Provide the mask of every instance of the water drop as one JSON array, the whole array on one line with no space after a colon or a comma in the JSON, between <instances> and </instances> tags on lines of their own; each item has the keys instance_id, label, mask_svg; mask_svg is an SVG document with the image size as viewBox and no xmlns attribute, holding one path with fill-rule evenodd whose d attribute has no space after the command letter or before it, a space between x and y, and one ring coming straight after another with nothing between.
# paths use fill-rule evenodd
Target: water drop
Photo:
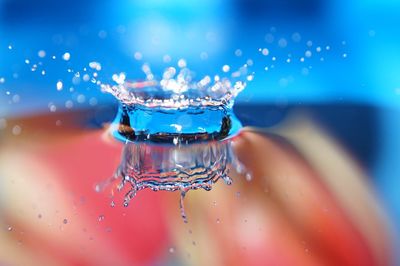
<instances>
[{"instance_id":1,"label":"water drop","mask_svg":"<svg viewBox=\"0 0 400 266\"><path fill-rule=\"evenodd\" d=\"M68 223L68 219L64 218L66 219L63 219L63 224L67 224Z\"/></svg>"},{"instance_id":2,"label":"water drop","mask_svg":"<svg viewBox=\"0 0 400 266\"><path fill-rule=\"evenodd\" d=\"M142 60L143 56L142 53L138 52L135 52L134 55L135 60L139 60L137 61Z\"/></svg>"},{"instance_id":3,"label":"water drop","mask_svg":"<svg viewBox=\"0 0 400 266\"><path fill-rule=\"evenodd\" d=\"M69 52L67 52L63 54L62 57L63 60L68 61L70 60L71 56Z\"/></svg>"},{"instance_id":4,"label":"water drop","mask_svg":"<svg viewBox=\"0 0 400 266\"><path fill-rule=\"evenodd\" d=\"M22 130L21 126L17 125L15 125L12 129L12 134L16 136L21 134Z\"/></svg>"},{"instance_id":5,"label":"water drop","mask_svg":"<svg viewBox=\"0 0 400 266\"><path fill-rule=\"evenodd\" d=\"M228 65L224 65L222 68L223 72L225 72L225 73L230 71L230 66Z\"/></svg>"},{"instance_id":6,"label":"water drop","mask_svg":"<svg viewBox=\"0 0 400 266\"><path fill-rule=\"evenodd\" d=\"M63 82L62 81L58 81L56 84L56 87L58 91L61 91L63 88Z\"/></svg>"},{"instance_id":7,"label":"water drop","mask_svg":"<svg viewBox=\"0 0 400 266\"><path fill-rule=\"evenodd\" d=\"M245 179L248 181L251 181L252 179L252 175L250 173L246 173L245 175Z\"/></svg>"},{"instance_id":8,"label":"water drop","mask_svg":"<svg viewBox=\"0 0 400 266\"><path fill-rule=\"evenodd\" d=\"M262 54L265 56L269 55L269 50L267 48L263 48L262 50Z\"/></svg>"},{"instance_id":9,"label":"water drop","mask_svg":"<svg viewBox=\"0 0 400 266\"><path fill-rule=\"evenodd\" d=\"M169 253L174 253L175 251L176 250L172 247L170 248L169 249Z\"/></svg>"},{"instance_id":10,"label":"water drop","mask_svg":"<svg viewBox=\"0 0 400 266\"><path fill-rule=\"evenodd\" d=\"M178 62L178 66L181 68L185 68L187 65L186 60L182 59L179 59Z\"/></svg>"},{"instance_id":11,"label":"water drop","mask_svg":"<svg viewBox=\"0 0 400 266\"><path fill-rule=\"evenodd\" d=\"M242 56L242 50L238 49L235 50L235 55L238 57Z\"/></svg>"},{"instance_id":12,"label":"water drop","mask_svg":"<svg viewBox=\"0 0 400 266\"><path fill-rule=\"evenodd\" d=\"M100 222L104 220L105 218L105 216L103 215L99 215L98 218L99 223Z\"/></svg>"},{"instance_id":13,"label":"water drop","mask_svg":"<svg viewBox=\"0 0 400 266\"><path fill-rule=\"evenodd\" d=\"M38 57L43 58L46 56L46 52L44 50L40 50L39 52L38 50Z\"/></svg>"}]
</instances>

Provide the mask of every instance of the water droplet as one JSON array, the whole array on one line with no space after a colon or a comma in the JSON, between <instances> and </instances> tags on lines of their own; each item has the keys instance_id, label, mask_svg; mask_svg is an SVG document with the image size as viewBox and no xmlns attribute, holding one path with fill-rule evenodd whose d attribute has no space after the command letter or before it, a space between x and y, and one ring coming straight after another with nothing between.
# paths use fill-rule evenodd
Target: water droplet
<instances>
[{"instance_id":1,"label":"water droplet","mask_svg":"<svg viewBox=\"0 0 400 266\"><path fill-rule=\"evenodd\" d=\"M235 50L235 55L238 57L242 56L242 50L238 49Z\"/></svg>"},{"instance_id":2,"label":"water droplet","mask_svg":"<svg viewBox=\"0 0 400 266\"><path fill-rule=\"evenodd\" d=\"M100 63L95 61L89 63L89 67L96 70L97 71L101 71L102 67Z\"/></svg>"},{"instance_id":3,"label":"water droplet","mask_svg":"<svg viewBox=\"0 0 400 266\"><path fill-rule=\"evenodd\" d=\"M282 39L279 39L278 43L279 47L284 48L288 45L286 44L288 44L286 39L284 38L280 38Z\"/></svg>"},{"instance_id":4,"label":"water droplet","mask_svg":"<svg viewBox=\"0 0 400 266\"><path fill-rule=\"evenodd\" d=\"M297 32L296 32L292 34L292 40L295 42L300 42L301 40L301 35Z\"/></svg>"},{"instance_id":5,"label":"water droplet","mask_svg":"<svg viewBox=\"0 0 400 266\"><path fill-rule=\"evenodd\" d=\"M269 50L267 48L263 48L262 51L261 51L264 56L270 55L269 54Z\"/></svg>"},{"instance_id":6,"label":"water droplet","mask_svg":"<svg viewBox=\"0 0 400 266\"><path fill-rule=\"evenodd\" d=\"M77 97L77 102L82 104L83 103L84 103L86 99L85 95L81 94L80 93Z\"/></svg>"},{"instance_id":7,"label":"water droplet","mask_svg":"<svg viewBox=\"0 0 400 266\"><path fill-rule=\"evenodd\" d=\"M224 65L222 68L223 72L225 72L225 73L230 71L230 66L228 65Z\"/></svg>"},{"instance_id":8,"label":"water droplet","mask_svg":"<svg viewBox=\"0 0 400 266\"><path fill-rule=\"evenodd\" d=\"M56 87L58 91L61 91L63 89L63 85L62 81L58 81L56 84Z\"/></svg>"},{"instance_id":9,"label":"water droplet","mask_svg":"<svg viewBox=\"0 0 400 266\"><path fill-rule=\"evenodd\" d=\"M10 225L7 229L8 231L12 231L13 229Z\"/></svg>"},{"instance_id":10,"label":"water droplet","mask_svg":"<svg viewBox=\"0 0 400 266\"><path fill-rule=\"evenodd\" d=\"M176 250L172 247L169 248L169 253L174 253L175 251Z\"/></svg>"},{"instance_id":11,"label":"water droplet","mask_svg":"<svg viewBox=\"0 0 400 266\"><path fill-rule=\"evenodd\" d=\"M22 130L21 126L17 125L15 125L12 129L12 134L16 136L21 134Z\"/></svg>"},{"instance_id":12,"label":"water droplet","mask_svg":"<svg viewBox=\"0 0 400 266\"><path fill-rule=\"evenodd\" d=\"M142 53L138 52L135 52L134 55L135 60L139 60L137 61L142 60L143 56Z\"/></svg>"},{"instance_id":13,"label":"water droplet","mask_svg":"<svg viewBox=\"0 0 400 266\"><path fill-rule=\"evenodd\" d=\"M71 56L69 52L67 52L63 54L62 57L63 60L68 61L70 60Z\"/></svg>"},{"instance_id":14,"label":"water droplet","mask_svg":"<svg viewBox=\"0 0 400 266\"><path fill-rule=\"evenodd\" d=\"M38 214L38 218L41 219L42 218L42 214Z\"/></svg>"},{"instance_id":15,"label":"water droplet","mask_svg":"<svg viewBox=\"0 0 400 266\"><path fill-rule=\"evenodd\" d=\"M245 179L248 181L251 181L252 179L252 175L250 173L246 173L245 175Z\"/></svg>"},{"instance_id":16,"label":"water droplet","mask_svg":"<svg viewBox=\"0 0 400 266\"><path fill-rule=\"evenodd\" d=\"M178 66L181 68L185 68L187 65L186 60L182 59L179 59L178 62Z\"/></svg>"},{"instance_id":17,"label":"water droplet","mask_svg":"<svg viewBox=\"0 0 400 266\"><path fill-rule=\"evenodd\" d=\"M98 218L99 223L100 222L104 220L105 218L105 216L103 215L99 215Z\"/></svg>"},{"instance_id":18,"label":"water droplet","mask_svg":"<svg viewBox=\"0 0 400 266\"><path fill-rule=\"evenodd\" d=\"M68 219L64 218L66 219L63 219L63 224L67 224L68 223Z\"/></svg>"},{"instance_id":19,"label":"water droplet","mask_svg":"<svg viewBox=\"0 0 400 266\"><path fill-rule=\"evenodd\" d=\"M40 50L39 52L38 50L38 55L40 58L44 58L46 56L46 52L44 50Z\"/></svg>"}]
</instances>

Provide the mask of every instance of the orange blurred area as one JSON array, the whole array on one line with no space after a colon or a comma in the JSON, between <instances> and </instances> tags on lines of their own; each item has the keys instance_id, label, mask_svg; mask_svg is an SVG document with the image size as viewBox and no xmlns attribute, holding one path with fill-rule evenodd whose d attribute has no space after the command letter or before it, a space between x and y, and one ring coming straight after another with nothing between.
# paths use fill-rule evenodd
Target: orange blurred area
<instances>
[{"instance_id":1,"label":"orange blurred area","mask_svg":"<svg viewBox=\"0 0 400 266\"><path fill-rule=\"evenodd\" d=\"M227 186L220 180L211 191L190 191L185 199L188 225L181 219L179 209L179 193L140 191L128 208L122 207L123 194L117 192L113 195L117 206L111 207L112 187L101 193L95 191L94 186L111 176L119 164L122 145L109 138L104 130L80 130L65 122L61 127L49 122L52 118L44 117L18 121L22 129L20 136L3 135L0 140L0 265L390 265L391 247L386 218L362 170L345 151L324 132L305 117L296 118L266 132L258 129L246 128L235 142L236 153L254 178L249 181L242 175L233 175L233 185Z\"/></svg>"}]
</instances>

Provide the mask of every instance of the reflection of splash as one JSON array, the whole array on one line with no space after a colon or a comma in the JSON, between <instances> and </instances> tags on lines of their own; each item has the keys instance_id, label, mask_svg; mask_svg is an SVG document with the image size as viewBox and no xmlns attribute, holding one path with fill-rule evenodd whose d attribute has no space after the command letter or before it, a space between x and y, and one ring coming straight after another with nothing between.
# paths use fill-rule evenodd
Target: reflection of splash
<instances>
[{"instance_id":1,"label":"reflection of splash","mask_svg":"<svg viewBox=\"0 0 400 266\"><path fill-rule=\"evenodd\" d=\"M183 199L187 191L199 189L211 190L213 184L221 178L229 185L233 182L229 175L230 168L237 172L242 172L244 168L233 153L232 143L232 139L221 141L211 141L199 144L183 145L163 145L149 144L142 142L129 142L124 146L121 163L113 178L107 183L116 182L118 191L128 188L124 200L124 206L128 206L129 202L136 194L140 190L148 188L154 191L164 190L169 191L174 191L179 190L181 193L181 199L180 204L182 212L182 216L186 222L186 217L183 208ZM99 185L97 189L102 189Z\"/></svg>"}]
</instances>

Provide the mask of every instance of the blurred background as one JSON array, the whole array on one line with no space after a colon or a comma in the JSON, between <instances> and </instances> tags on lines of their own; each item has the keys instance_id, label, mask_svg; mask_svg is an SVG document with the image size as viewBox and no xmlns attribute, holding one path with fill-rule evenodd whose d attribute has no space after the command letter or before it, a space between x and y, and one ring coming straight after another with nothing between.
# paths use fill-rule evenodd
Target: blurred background
<instances>
[{"instance_id":1,"label":"blurred background","mask_svg":"<svg viewBox=\"0 0 400 266\"><path fill-rule=\"evenodd\" d=\"M198 77L220 73L223 65L230 65L232 69L246 62L254 73L254 79L236 100L235 111L240 120L259 134L276 134L289 140L305 161L322 176L332 176L327 179L317 178L329 188L338 192L338 210L347 205L348 217L357 217L361 224L351 223L355 228L368 226L364 224L375 217L382 222L368 228L389 236L379 240L387 244L385 260L366 260L372 265L399 265L400 257L388 250L397 250L399 245L400 207L399 178L400 116L400 2L393 0L324 1L320 0L192 0L102 1L0 0L0 163L0 220L4 237L0 244L0 264L9 265L45 265L108 265L105 261L88 258L90 243L66 243L56 252L52 242L29 235L38 228L44 232L53 226L55 231L48 235L61 238L71 234L61 230L71 218L87 220L93 228L112 231L96 244L96 253L108 251L116 258L121 258L116 265L134 262L139 265L175 265L198 264L208 251L189 241L192 251L179 253L177 239L190 237L187 232L175 237L181 225L174 212L175 225L168 217L177 205L171 195L144 192L131 209L102 210L109 207L107 195L100 196L92 192L93 184L109 176L118 164L120 146L100 141L105 125L114 119L118 104L112 96L101 92L98 85L83 75L92 71L89 62L101 63L98 80L109 81L114 73L125 72L129 79L144 79L140 66L148 61L156 74L183 58ZM45 198L33 204L21 199L35 190L33 184L17 185L16 179L27 174L38 176L34 183L46 185L56 182L67 195L61 200L67 207L57 206L49 210L48 201L59 202L46 192L36 192ZM327 159L332 165L312 160L316 155L322 158L332 153L333 158L346 158L348 164L357 168L357 174L350 174ZM125 244L124 230L148 240L133 244L123 256L108 246ZM243 184L233 190L222 186L213 197L225 199L223 189L256 195L254 191L257 181ZM321 261L334 265L338 262L349 265L364 261L341 260L343 253L323 253ZM33 255L26 250L35 250L35 243L48 243L42 247L56 254L49 261L45 251L37 260L21 259ZM41 208L53 220L37 225L37 209ZM150 220L158 220L147 229L155 234L140 234L141 230L125 228L132 226L138 229ZM207 194L197 192L196 197L187 200L194 210ZM108 212L115 223L104 227L98 213ZM371 201L376 211L366 216L357 216L358 207L368 209ZM314 245L332 241L332 251L349 239L333 238ZM155 240L163 251L144 255L143 250L151 250ZM79 251L70 251L66 256L62 251L67 246L77 244ZM265 260L276 265L291 264L287 260ZM215 248L220 245L212 239L202 241ZM291 250L283 248L276 251L284 257ZM244 138L254 142L257 138L246 132ZM259 261L241 261L249 265L261 265ZM365 191L364 197L352 192L358 189ZM99 208L91 213L90 201ZM52 169L46 178L43 173L48 167ZM379 253L378 248L370 248L371 253ZM270 151L268 146L264 152L267 159ZM300 199L295 205L307 204ZM357 186L352 180L363 180ZM171 202L168 208L160 202ZM70 214L61 214L66 207ZM255 206L250 204L246 208L253 210ZM243 154L245 161L252 156ZM305 266L312 262L303 259ZM76 186L87 186L78 191ZM86 218L85 210L92 214ZM236 260L223 260L222 264ZM70 182L68 189L63 182ZM340 186L332 186L335 180Z\"/></svg>"}]
</instances>

